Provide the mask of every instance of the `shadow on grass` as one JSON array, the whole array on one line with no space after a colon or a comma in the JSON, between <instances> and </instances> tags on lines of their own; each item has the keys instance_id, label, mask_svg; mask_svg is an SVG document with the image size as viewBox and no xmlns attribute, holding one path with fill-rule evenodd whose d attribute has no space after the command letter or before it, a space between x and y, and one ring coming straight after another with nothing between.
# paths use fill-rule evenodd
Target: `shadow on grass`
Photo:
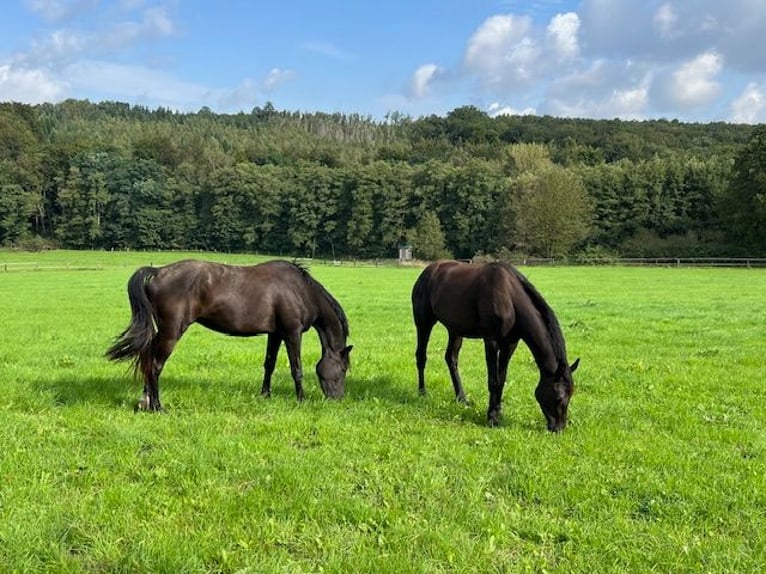
<instances>
[{"instance_id":1,"label":"shadow on grass","mask_svg":"<svg viewBox=\"0 0 766 574\"><path fill-rule=\"evenodd\" d=\"M396 408L406 407L421 417L445 421L458 421L480 425L487 425L483 406L470 401L468 405L457 403L449 393L439 392L423 395L419 395L416 382L408 389L392 376L382 375L363 379L348 378L344 402L356 404L361 409L368 400L387 403ZM142 384L128 376L107 377L103 376L80 376L70 375L31 382L35 391L48 395L52 403L61 406L70 406L86 404L133 409L142 393ZM175 399L169 402L163 401L165 407L174 410L174 403L178 403L176 407L208 396L210 392L227 394L226 398L220 401L222 408L230 408L232 399L239 398L241 404L264 400L295 401L295 394L292 379L288 377L275 377L272 387L272 396L269 400L260 397L261 379L257 376L251 381L240 380L227 382L198 377L169 377L161 381L161 391L165 397L171 389ZM317 402L323 400L316 378L311 376L303 379L308 402ZM207 402L209 408L216 409L216 400Z\"/></svg>"},{"instance_id":2,"label":"shadow on grass","mask_svg":"<svg viewBox=\"0 0 766 574\"><path fill-rule=\"evenodd\" d=\"M54 404L61 405L95 404L113 406L132 406L136 401L141 387L130 379L121 377L85 376L70 375L51 379L38 380L32 383L33 389L47 394L51 397Z\"/></svg>"},{"instance_id":3,"label":"shadow on grass","mask_svg":"<svg viewBox=\"0 0 766 574\"><path fill-rule=\"evenodd\" d=\"M411 386L404 388L400 382L389 376L383 375L365 379L361 382L349 377L346 392L346 400L361 402L372 400L387 402L396 407L404 405L418 413L422 417L445 421L458 421L481 425L486 425L486 416L481 406L477 406L474 400L469 399L468 404L459 403L450 392L428 392L424 395L420 394L417 388L417 382L413 381Z\"/></svg>"}]
</instances>

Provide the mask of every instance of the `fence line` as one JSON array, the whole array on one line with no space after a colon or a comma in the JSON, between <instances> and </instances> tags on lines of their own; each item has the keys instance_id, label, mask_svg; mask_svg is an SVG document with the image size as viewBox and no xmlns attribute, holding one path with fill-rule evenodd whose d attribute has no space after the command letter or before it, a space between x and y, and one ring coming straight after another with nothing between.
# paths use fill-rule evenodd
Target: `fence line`
<instances>
[{"instance_id":1,"label":"fence line","mask_svg":"<svg viewBox=\"0 0 766 574\"><path fill-rule=\"evenodd\" d=\"M589 258L585 260L527 257L529 258L512 258L509 262L518 266L643 266L668 267L766 268L766 258L710 258L700 257L688 258L666 257L626 258ZM115 264L89 263L79 262L75 263L61 262L42 263L38 262L0 262L0 272L87 270L92 271L119 268L133 267L134 265L123 263ZM300 262L308 266L315 265L350 267L423 267L429 262L423 261L400 262L396 259L337 259L305 258L285 258ZM152 264L148 260L146 264Z\"/></svg>"},{"instance_id":2,"label":"fence line","mask_svg":"<svg viewBox=\"0 0 766 574\"><path fill-rule=\"evenodd\" d=\"M561 260L542 258L521 258L510 262L519 265L563 265L624 266L650 266L673 267L727 267L750 268L761 268L766 267L766 258L750 257L751 258L717 257L617 257L613 258L591 258L580 260Z\"/></svg>"}]
</instances>

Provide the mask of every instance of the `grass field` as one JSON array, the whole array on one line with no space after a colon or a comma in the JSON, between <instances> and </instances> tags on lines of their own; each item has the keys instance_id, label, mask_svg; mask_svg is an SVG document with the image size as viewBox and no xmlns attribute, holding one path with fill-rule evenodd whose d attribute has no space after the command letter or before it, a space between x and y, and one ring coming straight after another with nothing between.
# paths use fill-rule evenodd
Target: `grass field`
<instances>
[{"instance_id":1,"label":"grass field","mask_svg":"<svg viewBox=\"0 0 766 574\"><path fill-rule=\"evenodd\" d=\"M184 254L58 252L27 254L0 252L0 572L751 572L766 564L766 409L764 405L766 274L764 270L564 267L522 269L555 309L566 337L570 361L581 357L567 431L558 435L548 433L533 394L538 372L526 347L520 347L511 364L501 428L486 428L487 395L481 342L466 341L460 366L471 405L457 405L442 357L447 334L437 327L429 349L428 396L418 397L409 293L419 269L313 265L310 271L341 301L351 322L352 366L343 401L324 401L313 372L320 346L313 330L304 339L305 403L297 404L284 350L280 353L270 401L259 397L265 338L234 339L193 327L180 342L160 379L165 415L132 412L141 389L121 365L104 361L103 352L130 319L125 284L136 266L171 262ZM205 256L231 262L255 261L247 256Z\"/></svg>"}]
</instances>

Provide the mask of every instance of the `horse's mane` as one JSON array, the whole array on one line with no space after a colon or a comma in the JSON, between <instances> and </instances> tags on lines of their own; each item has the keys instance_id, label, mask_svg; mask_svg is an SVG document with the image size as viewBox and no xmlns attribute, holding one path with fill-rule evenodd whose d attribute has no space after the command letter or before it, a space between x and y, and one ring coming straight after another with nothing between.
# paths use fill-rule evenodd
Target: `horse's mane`
<instances>
[{"instance_id":1,"label":"horse's mane","mask_svg":"<svg viewBox=\"0 0 766 574\"><path fill-rule=\"evenodd\" d=\"M552 310L543 297L526 277L513 266L506 263L500 263L506 268L519 280L523 287L525 292L530 298L533 304L540 314L544 324L550 336L555 355L559 361L566 362L566 357L565 342L561 328L557 318Z\"/></svg>"},{"instance_id":2,"label":"horse's mane","mask_svg":"<svg viewBox=\"0 0 766 574\"><path fill-rule=\"evenodd\" d=\"M323 285L313 278L309 272L307 267L298 261L290 262L300 271L304 279L322 295L336 315L341 324L343 335L347 340L349 333L349 327L347 318L344 311L337 300L325 289Z\"/></svg>"}]
</instances>

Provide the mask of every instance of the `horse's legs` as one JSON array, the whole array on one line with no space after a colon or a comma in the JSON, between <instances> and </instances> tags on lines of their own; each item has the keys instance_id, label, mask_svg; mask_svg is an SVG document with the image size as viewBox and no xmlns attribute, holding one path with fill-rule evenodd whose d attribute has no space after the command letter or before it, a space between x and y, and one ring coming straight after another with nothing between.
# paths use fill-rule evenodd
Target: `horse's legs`
<instances>
[{"instance_id":1,"label":"horse's legs","mask_svg":"<svg viewBox=\"0 0 766 574\"><path fill-rule=\"evenodd\" d=\"M501 407L503 387L505 381L499 377L499 353L497 340L489 339L484 339L486 366L487 364L489 398L488 419L489 426L498 426L501 414Z\"/></svg>"},{"instance_id":2,"label":"horse's legs","mask_svg":"<svg viewBox=\"0 0 766 574\"><path fill-rule=\"evenodd\" d=\"M177 329L166 329L160 328L152 342L152 358L149 373L144 373L145 383L143 396L136 407L140 410L161 411L162 407L160 400L159 385L159 378L166 362L184 331L185 331L185 326Z\"/></svg>"},{"instance_id":3,"label":"horse's legs","mask_svg":"<svg viewBox=\"0 0 766 574\"><path fill-rule=\"evenodd\" d=\"M458 368L458 357L462 346L463 338L450 332L448 343L445 353L445 358L449 371L457 400L462 403L467 402Z\"/></svg>"},{"instance_id":4,"label":"horse's legs","mask_svg":"<svg viewBox=\"0 0 766 574\"><path fill-rule=\"evenodd\" d=\"M498 380L504 385L507 380L507 372L509 363L517 347L520 340L516 339L506 343L502 343L500 346L498 360Z\"/></svg>"},{"instance_id":5,"label":"horse's legs","mask_svg":"<svg viewBox=\"0 0 766 574\"><path fill-rule=\"evenodd\" d=\"M420 394L426 394L424 373L427 361L427 349L429 340L435 321L423 321L416 318L417 340L416 357L416 361L418 372L418 386Z\"/></svg>"},{"instance_id":6,"label":"horse's legs","mask_svg":"<svg viewBox=\"0 0 766 574\"><path fill-rule=\"evenodd\" d=\"M297 400L304 401L304 393L302 385L302 380L301 343L301 333L289 335L284 339L291 369L291 373L294 381Z\"/></svg>"},{"instance_id":7,"label":"horse's legs","mask_svg":"<svg viewBox=\"0 0 766 574\"><path fill-rule=\"evenodd\" d=\"M271 391L271 379L275 366L280 345L282 341L281 337L274 333L269 333L268 335L266 355L264 362L264 377L261 391L261 395L265 397L270 397Z\"/></svg>"}]
</instances>

